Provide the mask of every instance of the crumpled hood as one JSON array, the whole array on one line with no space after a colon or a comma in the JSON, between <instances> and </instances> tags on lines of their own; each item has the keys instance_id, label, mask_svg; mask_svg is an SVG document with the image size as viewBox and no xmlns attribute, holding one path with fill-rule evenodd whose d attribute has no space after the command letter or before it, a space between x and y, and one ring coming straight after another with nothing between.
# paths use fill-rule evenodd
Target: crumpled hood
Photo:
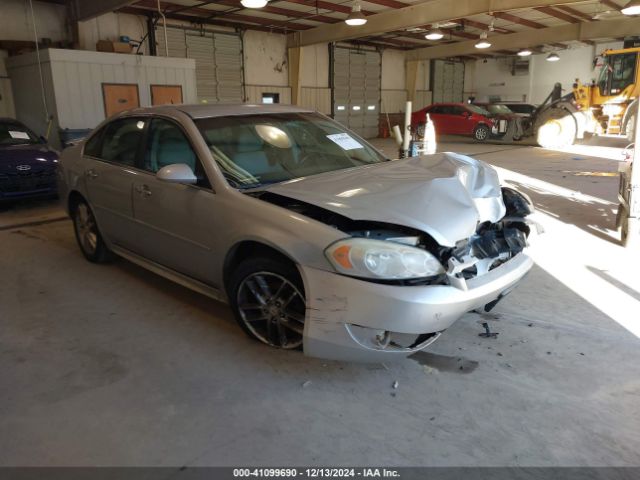
<instances>
[{"instance_id":1,"label":"crumpled hood","mask_svg":"<svg viewBox=\"0 0 640 480\"><path fill-rule=\"evenodd\" d=\"M368 220L412 227L429 234L442 246L454 246L458 241L469 237L475 232L478 223L487 221L496 222L506 215L497 174L489 165L470 157L449 152L437 154L392 161L374 165L316 175L274 185L265 190L324 208L354 220Z\"/></svg>"}]
</instances>

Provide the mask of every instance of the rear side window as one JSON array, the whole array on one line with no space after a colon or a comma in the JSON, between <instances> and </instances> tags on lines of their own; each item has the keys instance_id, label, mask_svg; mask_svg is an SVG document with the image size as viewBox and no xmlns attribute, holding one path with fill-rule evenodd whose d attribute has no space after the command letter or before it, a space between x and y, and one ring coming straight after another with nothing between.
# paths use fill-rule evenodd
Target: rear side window
<instances>
[{"instance_id":1,"label":"rear side window","mask_svg":"<svg viewBox=\"0 0 640 480\"><path fill-rule=\"evenodd\" d=\"M103 127L100 131L95 134L89 139L85 145L84 150L84 154L89 156L96 157L100 157L101 150L102 144L101 140L105 129Z\"/></svg>"},{"instance_id":2,"label":"rear side window","mask_svg":"<svg viewBox=\"0 0 640 480\"><path fill-rule=\"evenodd\" d=\"M135 166L138 153L143 141L146 121L138 118L125 118L113 122L106 126L102 138L99 155L95 155L104 160L122 164L129 166Z\"/></svg>"}]
</instances>

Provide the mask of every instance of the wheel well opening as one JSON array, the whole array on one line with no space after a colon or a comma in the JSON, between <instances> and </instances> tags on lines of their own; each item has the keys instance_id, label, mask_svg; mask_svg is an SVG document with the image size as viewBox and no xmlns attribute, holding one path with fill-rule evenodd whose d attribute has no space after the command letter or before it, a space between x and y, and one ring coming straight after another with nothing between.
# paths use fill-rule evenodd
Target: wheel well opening
<instances>
[{"instance_id":1,"label":"wheel well opening","mask_svg":"<svg viewBox=\"0 0 640 480\"><path fill-rule=\"evenodd\" d=\"M84 197L78 192L77 191L73 191L69 194L68 201L68 210L70 214L72 213L74 208L81 202L85 201Z\"/></svg>"},{"instance_id":2,"label":"wheel well opening","mask_svg":"<svg viewBox=\"0 0 640 480\"><path fill-rule=\"evenodd\" d=\"M276 260L283 263L296 267L296 263L289 257L274 248L262 243L254 241L243 241L233 247L227 255L225 259L223 270L223 279L225 288L228 292L228 284L231 274L238 265L247 258L264 257Z\"/></svg>"}]
</instances>

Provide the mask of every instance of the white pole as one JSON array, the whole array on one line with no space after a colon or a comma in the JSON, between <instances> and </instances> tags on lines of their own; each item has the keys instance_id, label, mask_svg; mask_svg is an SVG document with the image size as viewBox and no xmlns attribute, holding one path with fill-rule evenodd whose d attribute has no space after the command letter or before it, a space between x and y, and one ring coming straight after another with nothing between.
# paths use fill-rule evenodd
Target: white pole
<instances>
[{"instance_id":1,"label":"white pole","mask_svg":"<svg viewBox=\"0 0 640 480\"><path fill-rule=\"evenodd\" d=\"M403 139L401 131L399 126L395 125L392 129L392 131L398 147L401 147L403 143Z\"/></svg>"},{"instance_id":2,"label":"white pole","mask_svg":"<svg viewBox=\"0 0 640 480\"><path fill-rule=\"evenodd\" d=\"M403 143L402 148L406 154L409 148L411 136L410 128L411 124L412 102L407 100L405 108L404 128Z\"/></svg>"},{"instance_id":3,"label":"white pole","mask_svg":"<svg viewBox=\"0 0 640 480\"><path fill-rule=\"evenodd\" d=\"M636 112L635 123L635 137L634 152L630 170L628 174L630 174L628 203L629 207L628 218L623 220L626 224L627 237L624 246L628 248L637 248L640 244L640 121Z\"/></svg>"}]
</instances>

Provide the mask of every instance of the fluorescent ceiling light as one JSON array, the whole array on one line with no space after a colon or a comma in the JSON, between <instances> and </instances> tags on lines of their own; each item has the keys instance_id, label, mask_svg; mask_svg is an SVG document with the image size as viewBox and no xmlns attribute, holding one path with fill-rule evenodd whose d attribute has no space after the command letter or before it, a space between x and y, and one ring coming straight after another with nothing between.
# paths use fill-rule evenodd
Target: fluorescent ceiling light
<instances>
[{"instance_id":1,"label":"fluorescent ceiling light","mask_svg":"<svg viewBox=\"0 0 640 480\"><path fill-rule=\"evenodd\" d=\"M435 28L430 29L425 36L426 39L431 40L439 40L443 38L444 34L436 24Z\"/></svg>"},{"instance_id":2,"label":"fluorescent ceiling light","mask_svg":"<svg viewBox=\"0 0 640 480\"><path fill-rule=\"evenodd\" d=\"M485 49L491 47L492 44L487 40L488 35L486 31L483 31L480 36L480 40L475 44L475 48L481 49Z\"/></svg>"},{"instance_id":3,"label":"fluorescent ceiling light","mask_svg":"<svg viewBox=\"0 0 640 480\"><path fill-rule=\"evenodd\" d=\"M556 62L560 60L560 57L555 53L550 53L546 58L547 61L552 62Z\"/></svg>"},{"instance_id":4,"label":"fluorescent ceiling light","mask_svg":"<svg viewBox=\"0 0 640 480\"><path fill-rule=\"evenodd\" d=\"M360 3L357 1L353 4L351 12L345 20L345 24L346 23L351 26L359 26L364 25L367 21L365 15L361 12L361 8Z\"/></svg>"},{"instance_id":5,"label":"fluorescent ceiling light","mask_svg":"<svg viewBox=\"0 0 640 480\"><path fill-rule=\"evenodd\" d=\"M241 0L241 4L246 8L251 8L255 9L262 8L266 6L268 2L268 0Z\"/></svg>"},{"instance_id":6,"label":"fluorescent ceiling light","mask_svg":"<svg viewBox=\"0 0 640 480\"><path fill-rule=\"evenodd\" d=\"M627 3L625 7L622 8L621 12L625 15L639 15L640 13L640 0L632 0Z\"/></svg>"},{"instance_id":7,"label":"fluorescent ceiling light","mask_svg":"<svg viewBox=\"0 0 640 480\"><path fill-rule=\"evenodd\" d=\"M519 56L524 57L532 55L532 51L528 49L522 49L516 54Z\"/></svg>"}]
</instances>

